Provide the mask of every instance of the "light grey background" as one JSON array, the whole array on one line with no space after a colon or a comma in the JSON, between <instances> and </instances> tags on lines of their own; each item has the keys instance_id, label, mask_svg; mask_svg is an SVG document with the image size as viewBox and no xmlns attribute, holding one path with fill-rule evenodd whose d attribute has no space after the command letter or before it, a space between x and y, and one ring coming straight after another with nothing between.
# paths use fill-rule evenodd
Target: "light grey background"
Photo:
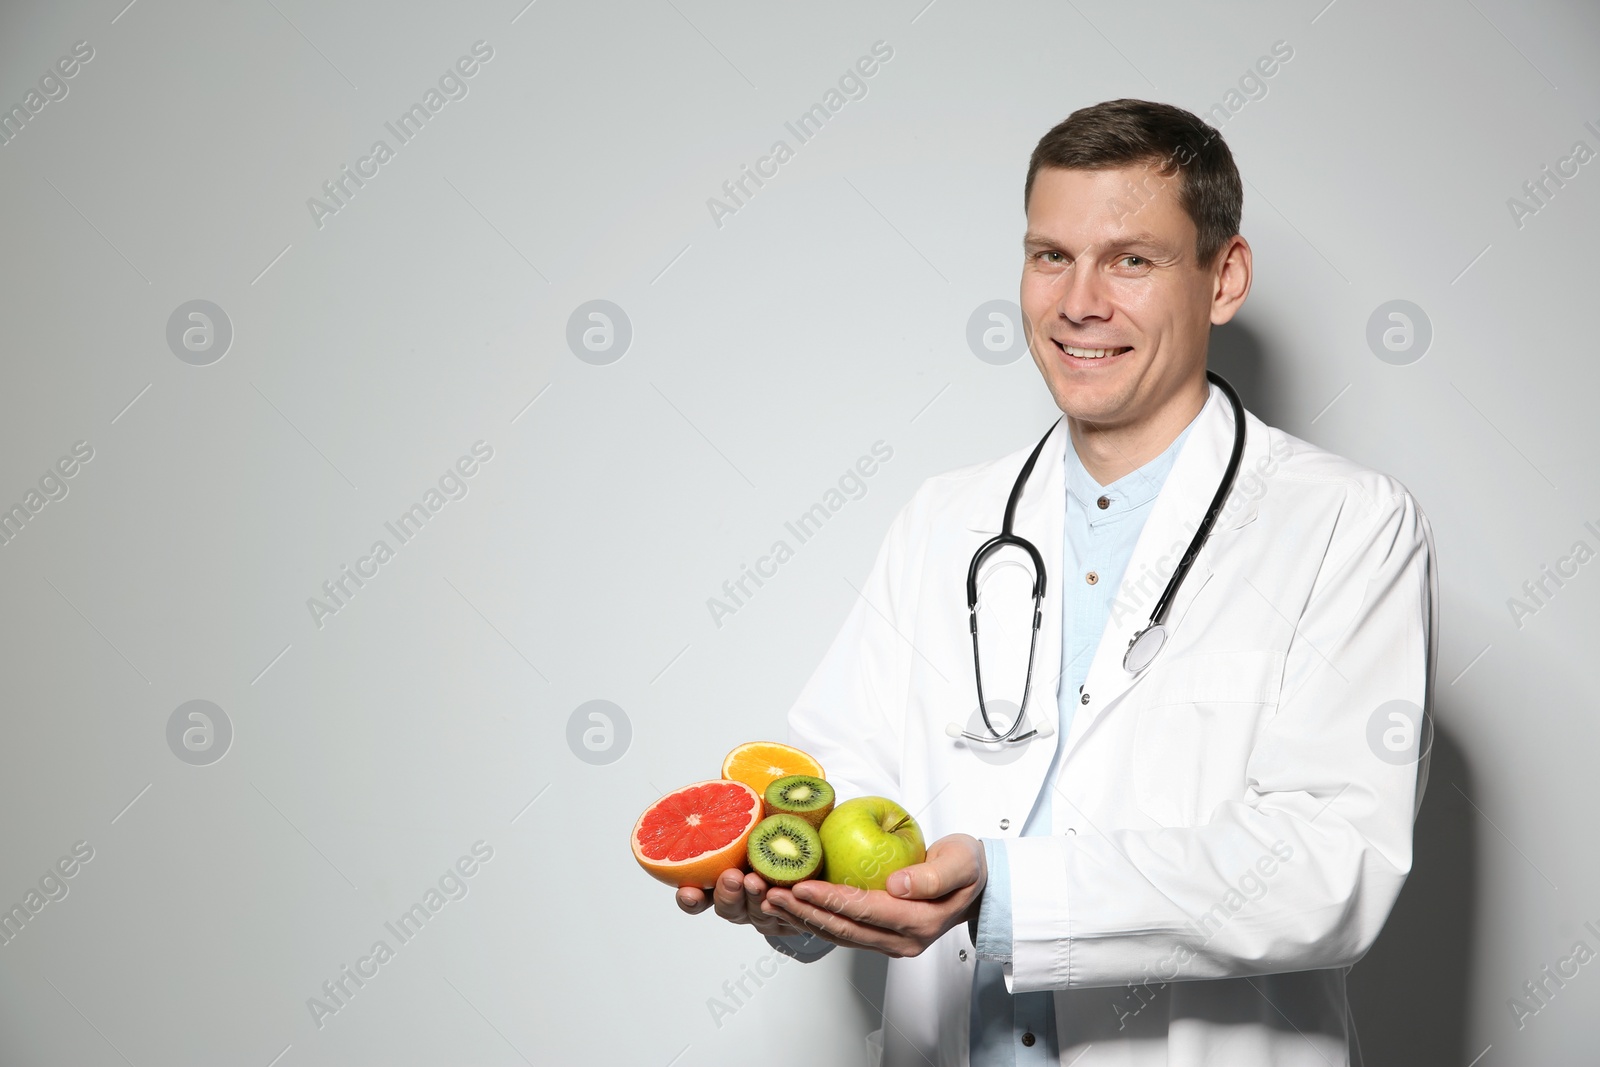
<instances>
[{"instance_id":1,"label":"light grey background","mask_svg":"<svg viewBox=\"0 0 1600 1067\"><path fill-rule=\"evenodd\" d=\"M1600 151L1596 8L1556 3L980 3L756 4L711 0L424 3L7 3L0 13L0 104L9 109L79 40L95 55L0 153L1 506L12 507L80 440L94 455L0 552L5 643L0 906L12 907L80 840L94 855L0 952L0 1059L9 1064L698 1064L862 1063L883 967L867 957L785 965L729 1018L707 1005L768 952L751 932L683 916L626 850L632 819L659 791L710 776L733 743L784 734L784 713L843 619L890 518L925 476L1031 443L1055 411L1028 358L996 366L967 347L968 316L984 302L1016 299L1025 161L1038 137L1077 106L1134 95L1207 111L1282 40L1294 53L1221 127L1247 181L1243 230L1255 250L1256 285L1237 323L1216 332L1212 360L1267 422L1402 479L1432 518L1444 595L1437 742L1414 874L1379 945L1352 973L1369 1064L1577 1064L1592 1055L1600 963L1590 963L1520 1029L1507 1002L1600 925L1594 810L1600 563L1588 563L1519 627L1507 601L1582 540L1599 549L1593 321L1600 162L1590 162L1519 226L1507 202L1581 140ZM306 1005L479 840L494 851L450 902L320 1029ZM320 229L306 204L481 39L494 57ZM707 604L880 439L894 457L734 615L715 623ZM494 457L320 629L307 605L480 440ZM715 223L706 201L757 159L878 40L894 55L738 212ZM232 321L231 348L210 366L182 362L167 345L168 316L190 300L213 301ZM1389 300L1413 301L1433 327L1424 358L1396 366L1367 347L1368 317ZM623 358L597 366L568 349L568 318L592 299L616 303L633 329ZM632 727L620 759L587 762L568 747L568 718L589 700L613 701ZM233 733L224 757L200 765L169 748L168 719L195 699L220 707Z\"/></svg>"}]
</instances>

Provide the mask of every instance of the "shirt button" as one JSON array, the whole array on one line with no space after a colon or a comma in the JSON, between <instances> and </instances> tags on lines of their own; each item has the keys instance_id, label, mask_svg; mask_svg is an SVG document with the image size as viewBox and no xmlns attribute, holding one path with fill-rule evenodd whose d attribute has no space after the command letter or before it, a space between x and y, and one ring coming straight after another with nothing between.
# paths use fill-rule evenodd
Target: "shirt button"
<instances>
[{"instance_id":1,"label":"shirt button","mask_svg":"<svg viewBox=\"0 0 1600 1067\"><path fill-rule=\"evenodd\" d=\"M1091 585L1097 584L1098 580L1098 574L1094 571L1089 571L1085 576L1086 582Z\"/></svg>"},{"instance_id":2,"label":"shirt button","mask_svg":"<svg viewBox=\"0 0 1600 1067\"><path fill-rule=\"evenodd\" d=\"M1025 1032L1021 1038L1021 1043L1026 1047L1032 1047L1035 1043L1036 1039L1034 1034L1030 1032Z\"/></svg>"},{"instance_id":3,"label":"shirt button","mask_svg":"<svg viewBox=\"0 0 1600 1067\"><path fill-rule=\"evenodd\" d=\"M1103 495L1096 500L1097 507L1103 510L1108 508L1110 505L1110 501L1108 497Z\"/></svg>"},{"instance_id":4,"label":"shirt button","mask_svg":"<svg viewBox=\"0 0 1600 1067\"><path fill-rule=\"evenodd\" d=\"M1009 829L1010 821L1008 818L1002 818L999 822L999 826L1001 830L1005 830Z\"/></svg>"},{"instance_id":5,"label":"shirt button","mask_svg":"<svg viewBox=\"0 0 1600 1067\"><path fill-rule=\"evenodd\" d=\"M1090 701L1090 694L1084 693L1081 698L1080 703L1086 706Z\"/></svg>"}]
</instances>

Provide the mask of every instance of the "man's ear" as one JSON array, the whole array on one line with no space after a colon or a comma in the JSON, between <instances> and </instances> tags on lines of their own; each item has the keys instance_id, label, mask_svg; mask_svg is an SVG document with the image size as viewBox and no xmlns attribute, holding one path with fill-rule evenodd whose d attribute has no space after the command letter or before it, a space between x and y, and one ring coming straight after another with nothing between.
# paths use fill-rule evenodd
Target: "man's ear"
<instances>
[{"instance_id":1,"label":"man's ear","mask_svg":"<svg viewBox=\"0 0 1600 1067\"><path fill-rule=\"evenodd\" d=\"M1241 235L1236 234L1219 251L1212 272L1212 296L1210 320L1213 325L1222 325L1232 319L1247 296L1252 284L1252 252L1248 243Z\"/></svg>"}]
</instances>

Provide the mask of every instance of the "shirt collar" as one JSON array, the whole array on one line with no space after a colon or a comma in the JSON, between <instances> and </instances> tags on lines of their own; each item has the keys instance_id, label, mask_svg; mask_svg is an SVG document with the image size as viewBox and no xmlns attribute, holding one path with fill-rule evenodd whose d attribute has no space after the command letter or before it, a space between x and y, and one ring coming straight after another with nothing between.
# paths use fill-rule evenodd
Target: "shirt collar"
<instances>
[{"instance_id":1,"label":"shirt collar","mask_svg":"<svg viewBox=\"0 0 1600 1067\"><path fill-rule=\"evenodd\" d=\"M1158 495L1184 443L1198 418L1191 420L1162 453L1142 466L1104 486L1100 485L1086 469L1079 458L1069 436L1065 450L1065 483L1068 494L1086 509L1091 518L1114 518L1149 503ZM1104 496L1109 502L1105 509L1099 508L1097 501Z\"/></svg>"}]
</instances>

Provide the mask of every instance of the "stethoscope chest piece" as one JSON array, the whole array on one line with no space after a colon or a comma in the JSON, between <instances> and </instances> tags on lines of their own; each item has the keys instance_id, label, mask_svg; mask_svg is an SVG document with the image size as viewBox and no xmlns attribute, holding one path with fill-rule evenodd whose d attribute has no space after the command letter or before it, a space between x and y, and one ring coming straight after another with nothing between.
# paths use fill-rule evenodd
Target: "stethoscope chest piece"
<instances>
[{"instance_id":1,"label":"stethoscope chest piece","mask_svg":"<svg viewBox=\"0 0 1600 1067\"><path fill-rule=\"evenodd\" d=\"M1134 636L1124 657L1124 668L1131 673L1137 674L1144 670L1153 660L1165 643L1166 633L1164 626L1157 624L1143 629Z\"/></svg>"}]
</instances>

